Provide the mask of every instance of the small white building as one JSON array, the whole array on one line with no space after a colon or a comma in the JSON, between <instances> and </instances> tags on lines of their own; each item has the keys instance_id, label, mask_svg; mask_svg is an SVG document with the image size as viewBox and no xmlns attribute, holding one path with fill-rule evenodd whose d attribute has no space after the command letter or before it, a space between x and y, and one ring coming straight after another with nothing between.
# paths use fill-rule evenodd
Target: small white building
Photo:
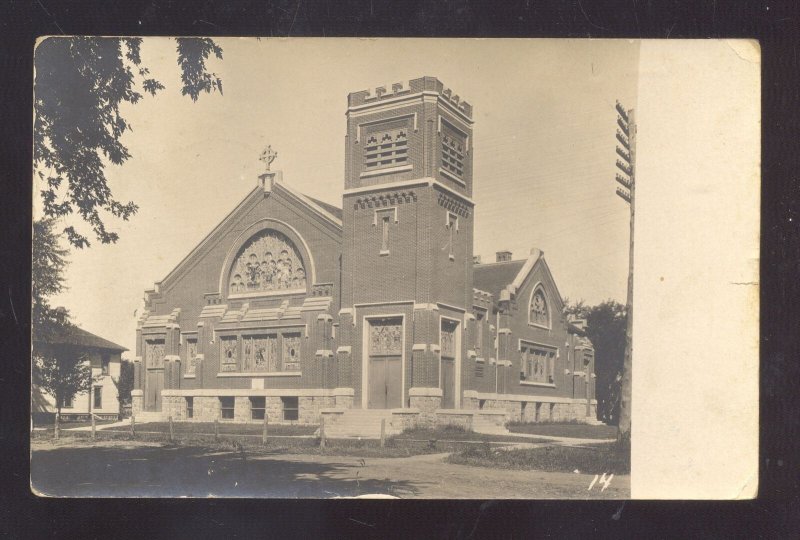
<instances>
[{"instance_id":1,"label":"small white building","mask_svg":"<svg viewBox=\"0 0 800 540\"><path fill-rule=\"evenodd\" d=\"M59 338L58 345L69 345L83 349L86 355L86 362L91 365L94 380L91 393L81 393L63 405L61 411L62 420L88 419L90 412L99 416L116 419L120 411L119 397L117 387L121 371L121 354L128 349L77 327L72 327L67 334ZM52 415L56 410L54 397L33 384L32 391L32 413L36 416Z\"/></svg>"}]
</instances>

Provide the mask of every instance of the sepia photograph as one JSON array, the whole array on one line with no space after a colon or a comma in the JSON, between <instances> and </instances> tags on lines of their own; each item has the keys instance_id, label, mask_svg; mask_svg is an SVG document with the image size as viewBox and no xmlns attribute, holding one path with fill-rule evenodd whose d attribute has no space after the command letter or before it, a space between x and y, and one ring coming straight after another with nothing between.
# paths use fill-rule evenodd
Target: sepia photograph
<instances>
[{"instance_id":1,"label":"sepia photograph","mask_svg":"<svg viewBox=\"0 0 800 540\"><path fill-rule=\"evenodd\" d=\"M681 403L669 403L678 427L642 413L670 383L642 376L654 393L639 391L639 370L671 365L679 372L694 353L652 342L647 330L672 320L661 295L675 298L705 284L683 280L674 293L669 266L638 274L640 258L659 245L648 233L681 224L650 210L654 201L689 211L686 201L669 201L644 187L645 233L637 232L637 178L655 185L654 174L637 174L637 160L651 167L658 155L636 147L640 134L657 131L661 116L640 114L640 105L651 107L663 53L652 48L646 64L641 40L535 39L298 39L293 38L41 37L34 50L34 87L31 412L31 490L41 497L189 497L471 499L631 499L632 446L651 444L654 429L672 429L680 441ZM757 460L758 343L727 360L755 366L739 425L754 438L739 448L745 460ZM758 279L758 220L757 195L741 223L754 235L754 280ZM758 332L758 285L745 296L756 305L742 324ZM746 43L724 48L734 58L757 54ZM745 483L740 492L720 497L753 496L755 484ZM757 116L741 130L758 137Z\"/></svg>"}]
</instances>

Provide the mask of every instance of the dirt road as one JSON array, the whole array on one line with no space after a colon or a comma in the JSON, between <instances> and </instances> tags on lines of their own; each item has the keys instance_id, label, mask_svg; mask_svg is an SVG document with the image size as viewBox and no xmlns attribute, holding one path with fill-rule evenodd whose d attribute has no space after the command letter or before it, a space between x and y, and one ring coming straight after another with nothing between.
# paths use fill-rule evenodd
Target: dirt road
<instances>
[{"instance_id":1,"label":"dirt road","mask_svg":"<svg viewBox=\"0 0 800 540\"><path fill-rule=\"evenodd\" d=\"M41 495L119 497L131 496L194 497L347 497L368 494L388 494L403 498L612 498L628 498L630 486L630 476L616 476L603 492L598 484L588 490L594 476L586 474L501 470L444 463L445 454L426 455L398 458L361 458L320 455L277 455L229 452L211 452L204 448L123 442L98 442L93 446L86 444L68 445L33 441L32 484Z\"/></svg>"}]
</instances>

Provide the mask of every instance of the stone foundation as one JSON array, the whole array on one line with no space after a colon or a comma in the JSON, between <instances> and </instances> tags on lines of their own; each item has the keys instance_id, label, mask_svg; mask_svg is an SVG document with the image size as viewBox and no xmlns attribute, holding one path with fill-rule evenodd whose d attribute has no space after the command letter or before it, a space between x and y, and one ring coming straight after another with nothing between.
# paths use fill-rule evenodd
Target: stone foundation
<instances>
[{"instance_id":1,"label":"stone foundation","mask_svg":"<svg viewBox=\"0 0 800 540\"><path fill-rule=\"evenodd\" d=\"M144 402L143 391L138 389L131 390L132 410L132 415L136 415L144 411Z\"/></svg>"},{"instance_id":2,"label":"stone foundation","mask_svg":"<svg viewBox=\"0 0 800 540\"><path fill-rule=\"evenodd\" d=\"M465 409L494 410L506 410L508 421L537 422L556 422L573 421L584 422L596 420L596 401L592 400L589 406L589 415L587 416L587 405L586 400L579 399L569 400L562 398L555 398L559 401L547 401L541 397L532 397L528 399L520 399L528 396L515 396L510 399L504 399L500 396L491 393L492 398L481 399L481 395L471 391L466 391L462 402Z\"/></svg>"},{"instance_id":3,"label":"stone foundation","mask_svg":"<svg viewBox=\"0 0 800 540\"><path fill-rule=\"evenodd\" d=\"M337 388L333 390L335 402L334 407L345 409L352 408L354 404L354 388Z\"/></svg>"},{"instance_id":4,"label":"stone foundation","mask_svg":"<svg viewBox=\"0 0 800 540\"><path fill-rule=\"evenodd\" d=\"M410 408L419 410L419 416L415 425L422 427L430 427L436 424L436 411L441 408L442 390L438 388L431 388L413 387L409 389L409 396Z\"/></svg>"}]
</instances>

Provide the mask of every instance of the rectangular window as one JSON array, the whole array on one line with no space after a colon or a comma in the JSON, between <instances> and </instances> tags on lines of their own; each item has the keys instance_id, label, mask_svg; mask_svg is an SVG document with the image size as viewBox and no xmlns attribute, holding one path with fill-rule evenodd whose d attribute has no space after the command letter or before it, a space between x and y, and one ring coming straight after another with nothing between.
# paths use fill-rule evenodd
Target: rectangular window
<instances>
[{"instance_id":1,"label":"rectangular window","mask_svg":"<svg viewBox=\"0 0 800 540\"><path fill-rule=\"evenodd\" d=\"M73 408L74 406L74 396L71 397L63 400L62 408Z\"/></svg>"},{"instance_id":2,"label":"rectangular window","mask_svg":"<svg viewBox=\"0 0 800 540\"><path fill-rule=\"evenodd\" d=\"M450 129L447 125L442 125L442 139L441 149L442 167L444 170L461 178L463 174L465 149L465 137L457 133L454 129Z\"/></svg>"},{"instance_id":3,"label":"rectangular window","mask_svg":"<svg viewBox=\"0 0 800 540\"><path fill-rule=\"evenodd\" d=\"M185 343L184 370L184 375L195 375L197 349L197 338L187 338Z\"/></svg>"},{"instance_id":4,"label":"rectangular window","mask_svg":"<svg viewBox=\"0 0 800 540\"><path fill-rule=\"evenodd\" d=\"M299 408L298 397L281 397L283 409L283 419L286 421L297 421L299 418Z\"/></svg>"},{"instance_id":5,"label":"rectangular window","mask_svg":"<svg viewBox=\"0 0 800 540\"><path fill-rule=\"evenodd\" d=\"M458 231L458 217L454 214L448 212L446 229L448 230L448 251L450 260L454 260L454 244Z\"/></svg>"},{"instance_id":6,"label":"rectangular window","mask_svg":"<svg viewBox=\"0 0 800 540\"><path fill-rule=\"evenodd\" d=\"M191 419L194 416L193 397L186 397L187 414L187 418Z\"/></svg>"},{"instance_id":7,"label":"rectangular window","mask_svg":"<svg viewBox=\"0 0 800 540\"><path fill-rule=\"evenodd\" d=\"M219 398L220 402L221 412L221 419L234 419L234 414L235 398L232 396L224 396Z\"/></svg>"},{"instance_id":8,"label":"rectangular window","mask_svg":"<svg viewBox=\"0 0 800 540\"><path fill-rule=\"evenodd\" d=\"M555 384L554 376L555 360L556 350L544 348L522 343L521 351L520 381L529 383L548 384Z\"/></svg>"},{"instance_id":9,"label":"rectangular window","mask_svg":"<svg viewBox=\"0 0 800 540\"><path fill-rule=\"evenodd\" d=\"M221 372L233 372L237 371L238 359L238 340L236 336L224 336L220 338L221 358Z\"/></svg>"},{"instance_id":10,"label":"rectangular window","mask_svg":"<svg viewBox=\"0 0 800 540\"><path fill-rule=\"evenodd\" d=\"M283 334L281 339L282 343L282 370L290 372L296 371L300 371L300 358L301 334L299 333L287 333Z\"/></svg>"},{"instance_id":11,"label":"rectangular window","mask_svg":"<svg viewBox=\"0 0 800 540\"><path fill-rule=\"evenodd\" d=\"M110 373L110 358L108 354L104 354L101 358L101 374L104 375L109 375Z\"/></svg>"},{"instance_id":12,"label":"rectangular window","mask_svg":"<svg viewBox=\"0 0 800 540\"><path fill-rule=\"evenodd\" d=\"M482 357L483 342L484 322L485 314L479 311L475 313L475 351L478 357Z\"/></svg>"},{"instance_id":13,"label":"rectangular window","mask_svg":"<svg viewBox=\"0 0 800 540\"><path fill-rule=\"evenodd\" d=\"M381 235L382 240L381 245L381 253L385 253L389 251L388 245L389 237L389 232L390 216L384 215L381 219Z\"/></svg>"},{"instance_id":14,"label":"rectangular window","mask_svg":"<svg viewBox=\"0 0 800 540\"><path fill-rule=\"evenodd\" d=\"M368 170L378 169L388 167L404 165L408 162L408 142L406 128L383 131L377 131L367 136L364 149L365 167Z\"/></svg>"},{"instance_id":15,"label":"rectangular window","mask_svg":"<svg viewBox=\"0 0 800 540\"><path fill-rule=\"evenodd\" d=\"M93 390L94 391L93 396L93 409L102 409L102 386L95 386Z\"/></svg>"},{"instance_id":16,"label":"rectangular window","mask_svg":"<svg viewBox=\"0 0 800 540\"><path fill-rule=\"evenodd\" d=\"M278 344L278 335L253 335L253 336L242 336L243 360L242 371L249 372L275 372L280 371L280 364Z\"/></svg>"},{"instance_id":17,"label":"rectangular window","mask_svg":"<svg viewBox=\"0 0 800 540\"><path fill-rule=\"evenodd\" d=\"M254 397L250 397L251 413L251 420L264 420L265 416L266 406L266 398L262 396L258 396Z\"/></svg>"},{"instance_id":18,"label":"rectangular window","mask_svg":"<svg viewBox=\"0 0 800 540\"><path fill-rule=\"evenodd\" d=\"M476 362L475 369L475 377L480 378L484 377L484 363L482 362Z\"/></svg>"}]
</instances>

